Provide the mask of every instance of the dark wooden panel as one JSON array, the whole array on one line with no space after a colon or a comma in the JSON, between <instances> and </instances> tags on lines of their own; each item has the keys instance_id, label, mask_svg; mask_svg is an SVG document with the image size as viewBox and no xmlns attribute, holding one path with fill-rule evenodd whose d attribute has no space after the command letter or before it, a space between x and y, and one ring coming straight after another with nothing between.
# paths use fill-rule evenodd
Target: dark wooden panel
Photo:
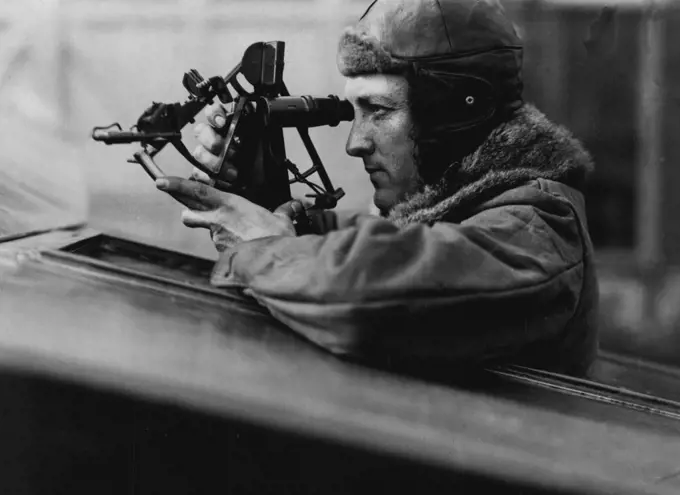
<instances>
[{"instance_id":1,"label":"dark wooden panel","mask_svg":"<svg viewBox=\"0 0 680 495\"><path fill-rule=\"evenodd\" d=\"M666 493L680 481L674 475L680 468L680 447L676 423L632 410L623 410L574 396L564 398L550 390L505 384L479 389L432 383L340 361L296 338L253 304L238 300L238 295L218 295L199 288L140 277L86 263L86 258L46 253L39 257L7 252L0 259L0 312L4 318L0 331L0 362L8 369L123 393L148 401L178 405L240 423L369 451L374 455L395 457L411 464L425 464L455 473L465 472L513 483L592 493Z\"/></svg>"},{"instance_id":2,"label":"dark wooden panel","mask_svg":"<svg viewBox=\"0 0 680 495\"><path fill-rule=\"evenodd\" d=\"M0 462L3 468L0 478L0 492L16 495L91 495L209 494L218 493L241 494L293 493L297 494L398 493L450 493L455 490L474 494L488 489L493 493L536 495L547 492L543 489L419 463L383 453L255 425L232 419L226 420L187 409L139 401L124 396L13 373L0 374L1 419L0 426ZM582 493L549 489L550 494Z\"/></svg>"}]
</instances>

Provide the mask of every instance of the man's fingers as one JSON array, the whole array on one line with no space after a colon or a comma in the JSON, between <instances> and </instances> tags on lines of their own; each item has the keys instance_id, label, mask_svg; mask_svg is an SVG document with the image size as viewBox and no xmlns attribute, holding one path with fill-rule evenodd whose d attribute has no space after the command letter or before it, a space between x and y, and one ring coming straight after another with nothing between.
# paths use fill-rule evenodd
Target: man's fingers
<instances>
[{"instance_id":1,"label":"man's fingers","mask_svg":"<svg viewBox=\"0 0 680 495\"><path fill-rule=\"evenodd\" d=\"M182 196L198 202L207 209L215 208L219 206L227 206L229 201L230 194L221 192L216 189L201 182L191 180L178 177L169 176L156 180L156 186L158 189L169 193L175 196Z\"/></svg>"},{"instance_id":2,"label":"man's fingers","mask_svg":"<svg viewBox=\"0 0 680 495\"><path fill-rule=\"evenodd\" d=\"M301 201L297 200L291 200L281 205L273 211L273 214L279 216L283 216L292 220L305 212L305 208Z\"/></svg>"},{"instance_id":3,"label":"man's fingers","mask_svg":"<svg viewBox=\"0 0 680 495\"><path fill-rule=\"evenodd\" d=\"M210 212L201 212L189 209L184 209L181 214L181 219L184 225L191 228L211 228L212 221L212 216Z\"/></svg>"},{"instance_id":4,"label":"man's fingers","mask_svg":"<svg viewBox=\"0 0 680 495\"><path fill-rule=\"evenodd\" d=\"M210 126L203 123L198 123L194 128L194 134L198 142L211 153L214 155L219 155L225 147L226 141L225 137L220 135Z\"/></svg>"},{"instance_id":5,"label":"man's fingers","mask_svg":"<svg viewBox=\"0 0 680 495\"><path fill-rule=\"evenodd\" d=\"M177 201L185 206L190 209L198 211L209 211L213 210L213 207L204 205L205 204L193 199L189 197L178 193L174 193L170 192L169 194Z\"/></svg>"},{"instance_id":6,"label":"man's fingers","mask_svg":"<svg viewBox=\"0 0 680 495\"><path fill-rule=\"evenodd\" d=\"M204 183L221 191L228 192L232 191L234 185L233 183L237 174L229 172L235 172L235 170L230 168L226 168L227 174L227 181L220 178L215 178L210 176L198 168L194 167L191 175L190 180L196 181Z\"/></svg>"},{"instance_id":7,"label":"man's fingers","mask_svg":"<svg viewBox=\"0 0 680 495\"><path fill-rule=\"evenodd\" d=\"M198 145L193 151L192 156L201 164L207 169L216 174L219 170L220 166L219 156L213 154L202 145Z\"/></svg>"},{"instance_id":8,"label":"man's fingers","mask_svg":"<svg viewBox=\"0 0 680 495\"><path fill-rule=\"evenodd\" d=\"M190 178L192 180L204 183L210 186L214 186L215 180L211 178L208 174L199 169L194 167L191 174Z\"/></svg>"},{"instance_id":9,"label":"man's fingers","mask_svg":"<svg viewBox=\"0 0 680 495\"><path fill-rule=\"evenodd\" d=\"M220 163L219 156L212 153L202 145L198 145L193 152L192 155L195 159L209 170L215 174L217 174L220 167ZM233 158L234 152L231 148L227 154L227 161L222 166L222 171L221 175L227 180L235 180L238 174L237 169L229 163L229 160Z\"/></svg>"},{"instance_id":10,"label":"man's fingers","mask_svg":"<svg viewBox=\"0 0 680 495\"><path fill-rule=\"evenodd\" d=\"M206 118L210 125L217 129L221 129L226 126L228 117L233 111L234 106L233 103L227 104L226 105L216 102L205 108Z\"/></svg>"}]
</instances>

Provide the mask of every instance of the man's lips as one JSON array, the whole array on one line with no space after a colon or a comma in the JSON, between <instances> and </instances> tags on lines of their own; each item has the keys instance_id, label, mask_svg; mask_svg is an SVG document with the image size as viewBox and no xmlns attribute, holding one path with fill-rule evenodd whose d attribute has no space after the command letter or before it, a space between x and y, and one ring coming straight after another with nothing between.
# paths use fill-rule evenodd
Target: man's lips
<instances>
[{"instance_id":1,"label":"man's lips","mask_svg":"<svg viewBox=\"0 0 680 495\"><path fill-rule=\"evenodd\" d=\"M377 188L379 185L384 183L386 175L384 170L380 168L366 168L366 171L373 186Z\"/></svg>"}]
</instances>

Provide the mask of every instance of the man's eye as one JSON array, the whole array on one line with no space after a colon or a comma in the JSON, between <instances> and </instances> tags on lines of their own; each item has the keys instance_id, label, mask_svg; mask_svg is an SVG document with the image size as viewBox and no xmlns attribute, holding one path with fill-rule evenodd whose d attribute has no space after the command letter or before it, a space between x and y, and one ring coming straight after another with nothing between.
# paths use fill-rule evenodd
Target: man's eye
<instances>
[{"instance_id":1,"label":"man's eye","mask_svg":"<svg viewBox=\"0 0 680 495\"><path fill-rule=\"evenodd\" d=\"M376 114L382 114L386 113L389 109L386 107L379 105L373 104L369 104L368 103L367 108L371 113Z\"/></svg>"}]
</instances>

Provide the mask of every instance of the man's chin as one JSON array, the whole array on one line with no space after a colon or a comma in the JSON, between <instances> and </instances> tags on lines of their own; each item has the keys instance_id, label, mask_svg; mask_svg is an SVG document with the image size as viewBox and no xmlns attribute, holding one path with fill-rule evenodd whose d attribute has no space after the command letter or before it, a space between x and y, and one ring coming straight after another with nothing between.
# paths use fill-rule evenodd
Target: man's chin
<instances>
[{"instance_id":1,"label":"man's chin","mask_svg":"<svg viewBox=\"0 0 680 495\"><path fill-rule=\"evenodd\" d=\"M392 193L388 191L377 189L374 194L373 201L374 209L378 211L381 217L387 217L392 209L396 204L397 202Z\"/></svg>"}]
</instances>

